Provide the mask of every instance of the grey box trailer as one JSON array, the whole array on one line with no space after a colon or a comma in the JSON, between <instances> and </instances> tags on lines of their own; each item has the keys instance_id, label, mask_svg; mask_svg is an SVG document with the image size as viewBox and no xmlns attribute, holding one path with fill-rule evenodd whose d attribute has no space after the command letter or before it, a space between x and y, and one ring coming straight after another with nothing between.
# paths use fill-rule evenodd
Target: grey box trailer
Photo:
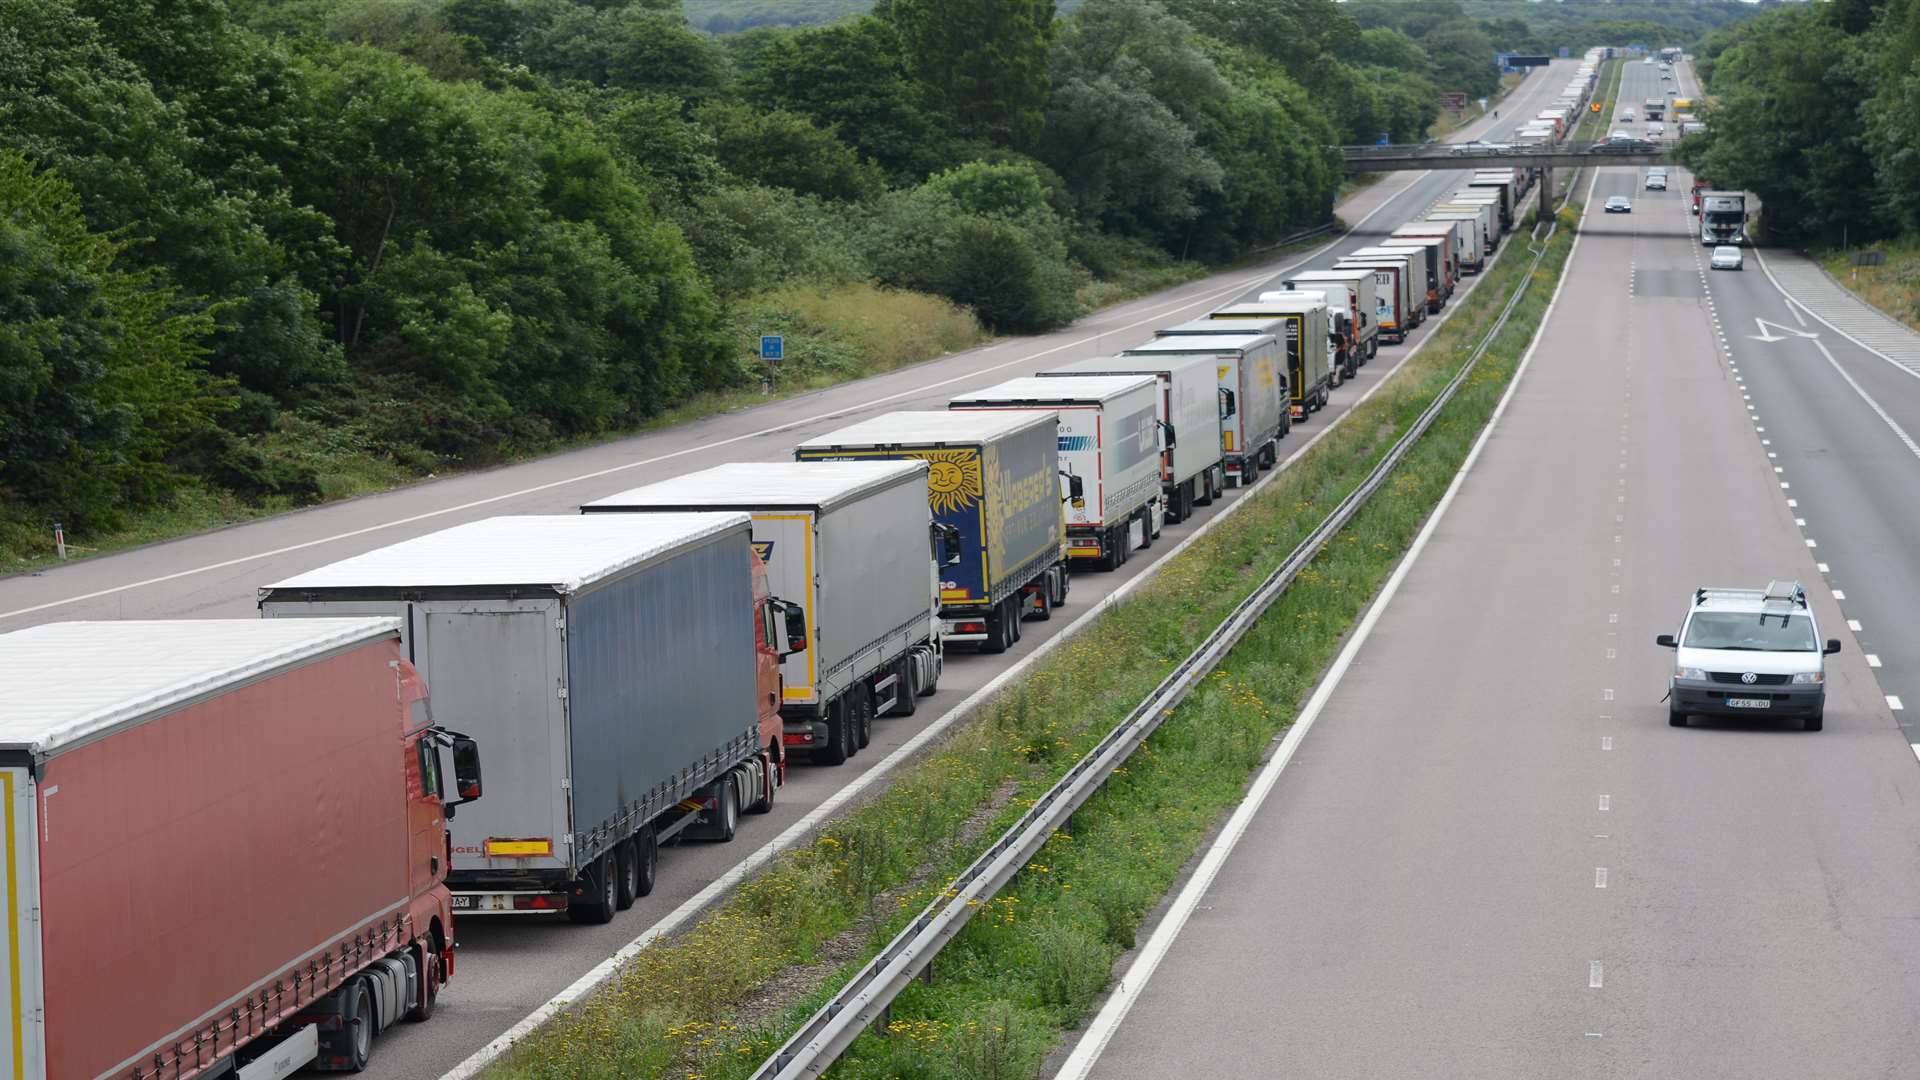
<instances>
[{"instance_id":1,"label":"grey box trailer","mask_svg":"<svg viewBox=\"0 0 1920 1080\"><path fill-rule=\"evenodd\" d=\"M1424 286L1422 299L1429 314L1439 314L1448 298L1445 241L1437 237L1398 237L1390 236L1370 250L1400 249L1419 253L1419 270L1416 276Z\"/></svg>"},{"instance_id":2,"label":"grey box trailer","mask_svg":"<svg viewBox=\"0 0 1920 1080\"><path fill-rule=\"evenodd\" d=\"M1327 309L1327 331L1329 364L1336 382L1344 382L1357 376L1357 369L1364 361L1353 348L1358 338L1353 324L1357 313L1353 290L1339 284L1321 283L1298 289L1263 290L1258 296L1260 302L1287 299L1306 299L1324 303Z\"/></svg>"},{"instance_id":3,"label":"grey box trailer","mask_svg":"<svg viewBox=\"0 0 1920 1080\"><path fill-rule=\"evenodd\" d=\"M1375 276L1374 271L1364 268L1353 268L1345 270L1319 270L1299 271L1283 280L1283 285L1289 290L1313 290L1345 287L1351 309L1355 313L1349 348L1354 366L1361 366L1377 354L1379 336Z\"/></svg>"},{"instance_id":4,"label":"grey box trailer","mask_svg":"<svg viewBox=\"0 0 1920 1080\"><path fill-rule=\"evenodd\" d=\"M1456 230L1454 234L1462 275L1477 274L1483 270L1488 252L1483 241L1481 226L1481 215L1475 210L1467 208L1456 210L1430 210L1423 218L1424 223L1450 225Z\"/></svg>"},{"instance_id":5,"label":"grey box trailer","mask_svg":"<svg viewBox=\"0 0 1920 1080\"><path fill-rule=\"evenodd\" d=\"M1057 417L1059 468L1082 481L1082 493L1065 504L1068 557L1092 560L1097 569L1114 570L1129 558L1138 528L1138 546L1144 551L1159 534L1164 520L1159 477L1163 444L1159 418L1159 387L1154 375L1085 375L1063 378L1022 377L955 396L948 404L951 411L1045 411Z\"/></svg>"},{"instance_id":6,"label":"grey box trailer","mask_svg":"<svg viewBox=\"0 0 1920 1080\"><path fill-rule=\"evenodd\" d=\"M1411 258L1402 254L1398 257L1374 256L1345 256L1336 262L1335 269L1367 268L1375 271L1376 316L1382 337L1392 343L1403 343L1420 320L1425 306L1414 304Z\"/></svg>"},{"instance_id":7,"label":"grey box trailer","mask_svg":"<svg viewBox=\"0 0 1920 1080\"><path fill-rule=\"evenodd\" d=\"M1286 352L1289 418L1292 423L1301 423L1328 404L1331 390L1342 384L1343 374L1333 362L1327 303L1320 297L1303 298L1297 297L1280 300L1267 299L1230 304L1212 312L1212 318L1224 320L1239 319L1282 320L1278 336Z\"/></svg>"},{"instance_id":8,"label":"grey box trailer","mask_svg":"<svg viewBox=\"0 0 1920 1080\"><path fill-rule=\"evenodd\" d=\"M1125 351L1124 356L1162 357L1180 355L1201 355L1214 358L1220 400L1222 458L1227 476L1234 485L1244 487L1254 483L1261 468L1277 464L1277 442L1290 428L1285 347L1274 331L1284 329L1278 318L1261 323L1257 320L1210 320L1224 323L1243 322L1247 328L1215 334L1171 333Z\"/></svg>"},{"instance_id":9,"label":"grey box trailer","mask_svg":"<svg viewBox=\"0 0 1920 1080\"><path fill-rule=\"evenodd\" d=\"M437 719L472 735L487 747L487 795L450 822L453 848L449 882L458 912L500 914L565 911L577 921L603 923L651 889L658 842L681 832L731 840L741 807L769 808L778 773L766 744L779 738L777 709L761 707L763 691L778 685L768 612L746 513L709 513L627 517L574 515L493 517L407 540L264 586L257 594L263 618L378 615L399 617L406 656L426 680Z\"/></svg>"},{"instance_id":10,"label":"grey box trailer","mask_svg":"<svg viewBox=\"0 0 1920 1080\"><path fill-rule=\"evenodd\" d=\"M1383 243L1390 246L1394 240L1435 238L1441 241L1446 282L1445 292L1449 298L1457 287L1462 273L1458 222L1414 221L1395 228Z\"/></svg>"},{"instance_id":11,"label":"grey box trailer","mask_svg":"<svg viewBox=\"0 0 1920 1080\"><path fill-rule=\"evenodd\" d=\"M1161 484L1167 522L1178 522L1191 517L1195 506L1210 504L1226 487L1221 451L1218 384L1214 358L1207 356L1169 356L1152 358L1137 356L1096 357L1039 373L1044 377L1114 374L1155 376L1160 388L1160 420L1168 433L1161 456Z\"/></svg>"},{"instance_id":12,"label":"grey box trailer","mask_svg":"<svg viewBox=\"0 0 1920 1080\"><path fill-rule=\"evenodd\" d=\"M1516 185L1511 175L1499 176L1491 176L1476 174L1469 182L1469 188L1494 192L1500 197L1499 205L1503 230L1512 230L1517 217L1517 207L1518 193Z\"/></svg>"},{"instance_id":13,"label":"grey box trailer","mask_svg":"<svg viewBox=\"0 0 1920 1080\"><path fill-rule=\"evenodd\" d=\"M580 509L587 514L737 511L751 515L753 544L765 566L771 592L798 611L809 647L782 660L780 709L786 749L806 752L815 762L837 766L861 746L875 716L914 714L918 697L934 693L943 668L942 625L938 611L938 567L926 491L928 466L925 462L884 460L849 462L735 462L679 476L586 503Z\"/></svg>"},{"instance_id":14,"label":"grey box trailer","mask_svg":"<svg viewBox=\"0 0 1920 1080\"><path fill-rule=\"evenodd\" d=\"M929 464L925 497L934 522L950 527L961 558L941 568L940 609L946 643L974 643L985 652L1002 652L1019 639L1022 617L1046 618L1066 597L1069 588L1063 506L1078 485L1063 476L1059 463L1057 416L1039 411L1005 412L904 411L881 415L803 441L794 451L799 461L922 460Z\"/></svg>"}]
</instances>

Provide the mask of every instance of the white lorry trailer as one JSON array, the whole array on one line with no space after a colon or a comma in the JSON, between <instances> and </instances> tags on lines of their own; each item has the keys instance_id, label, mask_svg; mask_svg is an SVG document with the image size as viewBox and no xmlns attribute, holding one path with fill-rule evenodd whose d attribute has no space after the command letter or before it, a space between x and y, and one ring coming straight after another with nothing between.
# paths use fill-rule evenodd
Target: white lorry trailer
<instances>
[{"instance_id":1,"label":"white lorry trailer","mask_svg":"<svg viewBox=\"0 0 1920 1080\"><path fill-rule=\"evenodd\" d=\"M1370 250L1393 249L1415 252L1420 256L1416 279L1417 284L1424 286L1424 303L1429 314L1439 314L1450 296L1451 282L1448 272L1447 240L1437 237L1418 237L1390 236Z\"/></svg>"},{"instance_id":2,"label":"white lorry trailer","mask_svg":"<svg viewBox=\"0 0 1920 1080\"><path fill-rule=\"evenodd\" d=\"M1327 310L1328 361L1336 382L1344 382L1356 376L1358 366L1365 361L1352 349L1356 339L1354 324L1356 312L1351 291L1337 284L1299 289L1288 288L1261 292L1257 300L1262 302L1291 299L1310 299L1325 303Z\"/></svg>"},{"instance_id":3,"label":"white lorry trailer","mask_svg":"<svg viewBox=\"0 0 1920 1080\"><path fill-rule=\"evenodd\" d=\"M1136 542L1144 551L1159 534L1164 521L1160 477L1162 438L1159 382L1154 375L1087 375L1070 377L1023 377L954 397L948 407L955 412L1039 412L1057 414L1059 460L1064 472L1081 480L1083 495L1068 500L1066 514L1067 549L1069 557L1090 560L1097 569L1113 570L1126 561Z\"/></svg>"},{"instance_id":4,"label":"white lorry trailer","mask_svg":"<svg viewBox=\"0 0 1920 1080\"><path fill-rule=\"evenodd\" d=\"M1396 227L1380 246L1399 246L1406 241L1438 241L1442 299L1449 299L1458 286L1461 272L1457 239L1453 235L1455 228L1452 223L1415 222Z\"/></svg>"},{"instance_id":5,"label":"white lorry trailer","mask_svg":"<svg viewBox=\"0 0 1920 1080\"><path fill-rule=\"evenodd\" d=\"M1302 271L1282 281L1287 289L1297 291L1325 290L1329 292L1342 289L1346 292L1352 316L1349 352L1355 366L1363 365L1377 354L1379 338L1374 271L1354 267L1346 270L1324 270Z\"/></svg>"},{"instance_id":6,"label":"white lorry trailer","mask_svg":"<svg viewBox=\"0 0 1920 1080\"><path fill-rule=\"evenodd\" d=\"M732 511L750 515L754 546L766 568L771 592L799 610L809 648L784 658L781 667L780 711L786 751L802 751L820 764L837 765L846 760L844 749L879 716L914 714L918 697L934 693L943 668L943 626L939 616L938 570L959 558L958 540L933 529L926 497L928 465L923 461L737 462L683 475L583 504L583 514L644 514Z\"/></svg>"},{"instance_id":7,"label":"white lorry trailer","mask_svg":"<svg viewBox=\"0 0 1920 1080\"><path fill-rule=\"evenodd\" d=\"M1169 356L1150 358L1135 355L1090 359L1039 373L1043 377L1065 377L1089 375L1151 375L1158 381L1160 394L1159 420L1165 433L1161 464L1161 482L1166 521L1178 523L1192 516L1194 506L1210 504L1225 488L1225 475L1221 452L1218 381L1212 356Z\"/></svg>"},{"instance_id":8,"label":"white lorry trailer","mask_svg":"<svg viewBox=\"0 0 1920 1080\"><path fill-rule=\"evenodd\" d=\"M1383 272L1376 280L1376 300L1385 300L1380 314L1381 334L1396 343L1404 342L1414 327L1424 320L1424 289L1416 290L1412 254L1402 251L1391 255L1369 254L1348 254L1336 262L1335 269L1367 268Z\"/></svg>"},{"instance_id":9,"label":"white lorry trailer","mask_svg":"<svg viewBox=\"0 0 1920 1080\"><path fill-rule=\"evenodd\" d=\"M1477 209L1463 209L1457 210L1430 210L1423 219L1427 223L1448 223L1456 229L1455 238L1462 274L1479 274L1484 268L1488 253L1484 241L1480 223L1482 216Z\"/></svg>"},{"instance_id":10,"label":"white lorry trailer","mask_svg":"<svg viewBox=\"0 0 1920 1080\"><path fill-rule=\"evenodd\" d=\"M1214 359L1219 397L1222 458L1228 480L1237 487L1252 485L1261 469L1277 463L1277 442L1290 428L1284 345L1272 332L1253 333L1171 334L1129 349L1122 355L1155 358L1183 355L1202 355Z\"/></svg>"},{"instance_id":11,"label":"white lorry trailer","mask_svg":"<svg viewBox=\"0 0 1920 1080\"><path fill-rule=\"evenodd\" d=\"M923 496L935 524L946 527L942 543L958 546L959 560L943 559L939 588L945 642L974 644L983 652L1000 653L1019 640L1022 618L1044 619L1066 599L1069 586L1062 503L1081 494L1082 481L1064 477L1059 463L1057 418L1046 413L962 413L946 411L906 411L883 414L807 440L794 449L798 461L919 460L929 465Z\"/></svg>"},{"instance_id":12,"label":"white lorry trailer","mask_svg":"<svg viewBox=\"0 0 1920 1080\"><path fill-rule=\"evenodd\" d=\"M622 518L603 515L513 516L480 520L401 542L301 574L259 590L260 611L267 618L379 615L399 618L405 655L427 682L435 711L488 746L487 795L452 821L450 885L456 912L505 915L564 911L577 922L605 923L653 888L658 843L675 835L731 841L742 809L770 810L778 782L779 718L769 696L778 685L778 652L805 646L788 635L777 649L774 629L787 621L765 587L745 513L704 513Z\"/></svg>"},{"instance_id":13,"label":"white lorry trailer","mask_svg":"<svg viewBox=\"0 0 1920 1080\"><path fill-rule=\"evenodd\" d=\"M1214 319L1281 320L1280 338L1286 350L1289 414L1291 422L1299 424L1328 404L1331 390L1341 384L1341 375L1331 362L1326 301L1320 296L1235 303L1212 312Z\"/></svg>"}]
</instances>

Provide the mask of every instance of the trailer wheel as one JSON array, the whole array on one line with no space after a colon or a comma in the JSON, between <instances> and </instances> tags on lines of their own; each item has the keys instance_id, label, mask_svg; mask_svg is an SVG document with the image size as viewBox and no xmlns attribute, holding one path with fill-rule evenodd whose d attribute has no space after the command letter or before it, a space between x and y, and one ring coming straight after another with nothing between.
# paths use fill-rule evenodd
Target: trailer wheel
<instances>
[{"instance_id":1,"label":"trailer wheel","mask_svg":"<svg viewBox=\"0 0 1920 1080\"><path fill-rule=\"evenodd\" d=\"M639 860L634 837L615 845L614 862L617 880L616 909L629 910L639 895Z\"/></svg>"},{"instance_id":2,"label":"trailer wheel","mask_svg":"<svg viewBox=\"0 0 1920 1080\"><path fill-rule=\"evenodd\" d=\"M1141 537L1139 549L1143 551L1151 549L1152 543L1152 510L1149 506L1143 512L1137 513L1133 520L1138 521L1141 531ZM1129 546L1131 545L1131 536L1132 522L1130 521L1125 531Z\"/></svg>"},{"instance_id":3,"label":"trailer wheel","mask_svg":"<svg viewBox=\"0 0 1920 1080\"><path fill-rule=\"evenodd\" d=\"M1051 593L1051 586L1044 582L1037 594L1039 602L1035 615L1036 621L1048 621L1052 618L1053 600Z\"/></svg>"},{"instance_id":4,"label":"trailer wheel","mask_svg":"<svg viewBox=\"0 0 1920 1080\"><path fill-rule=\"evenodd\" d=\"M1271 469L1277 464L1277 444L1269 442L1260 450L1261 466L1266 469Z\"/></svg>"},{"instance_id":5,"label":"trailer wheel","mask_svg":"<svg viewBox=\"0 0 1920 1080\"><path fill-rule=\"evenodd\" d=\"M594 860L576 882L574 892L581 894L571 898L567 910L569 919L577 924L600 925L610 922L618 909L616 873L612 852L607 852Z\"/></svg>"},{"instance_id":6,"label":"trailer wheel","mask_svg":"<svg viewBox=\"0 0 1920 1080\"><path fill-rule=\"evenodd\" d=\"M1015 593L1006 599L1007 612L1005 620L1008 627L1008 635L1010 644L1019 642L1023 636L1021 624L1024 616L1024 593Z\"/></svg>"},{"instance_id":7,"label":"trailer wheel","mask_svg":"<svg viewBox=\"0 0 1920 1080\"><path fill-rule=\"evenodd\" d=\"M1070 588L1071 575L1067 564L1063 561L1054 567L1055 573L1053 579L1059 587L1054 591L1053 606L1057 607L1065 604Z\"/></svg>"}]
</instances>

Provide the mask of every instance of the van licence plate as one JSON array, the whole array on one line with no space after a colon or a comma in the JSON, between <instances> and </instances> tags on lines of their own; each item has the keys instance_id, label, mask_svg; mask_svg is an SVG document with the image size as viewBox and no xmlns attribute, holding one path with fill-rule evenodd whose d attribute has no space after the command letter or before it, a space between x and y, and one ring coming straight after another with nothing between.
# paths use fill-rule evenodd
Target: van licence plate
<instances>
[{"instance_id":1,"label":"van licence plate","mask_svg":"<svg viewBox=\"0 0 1920 1080\"><path fill-rule=\"evenodd\" d=\"M1725 700L1728 707L1735 708L1765 709L1770 707L1770 699L1762 698L1744 698L1730 697Z\"/></svg>"}]
</instances>

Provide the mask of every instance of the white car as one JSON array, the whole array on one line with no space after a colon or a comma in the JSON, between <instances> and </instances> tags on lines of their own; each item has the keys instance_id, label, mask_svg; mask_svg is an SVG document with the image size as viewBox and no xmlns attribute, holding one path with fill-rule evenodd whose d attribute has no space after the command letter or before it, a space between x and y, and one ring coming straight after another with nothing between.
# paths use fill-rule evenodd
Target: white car
<instances>
[{"instance_id":1,"label":"white car","mask_svg":"<svg viewBox=\"0 0 1920 1080\"><path fill-rule=\"evenodd\" d=\"M1743 270L1743 254L1741 248L1736 246L1722 245L1714 248L1710 259L1711 270Z\"/></svg>"},{"instance_id":2,"label":"white car","mask_svg":"<svg viewBox=\"0 0 1920 1080\"><path fill-rule=\"evenodd\" d=\"M1635 119L1635 113L1631 110L1623 110L1618 117L1618 122L1625 123L1632 123Z\"/></svg>"},{"instance_id":3,"label":"white car","mask_svg":"<svg viewBox=\"0 0 1920 1080\"><path fill-rule=\"evenodd\" d=\"M1665 134L1665 127L1663 123L1659 122L1649 122L1646 127L1646 131L1649 136L1660 136Z\"/></svg>"},{"instance_id":4,"label":"white car","mask_svg":"<svg viewBox=\"0 0 1920 1080\"><path fill-rule=\"evenodd\" d=\"M1764 589L1696 588L1679 635L1658 635L1656 644L1677 650L1669 688L1669 723L1675 727L1686 727L1690 715L1770 716L1801 719L1805 731L1822 731L1824 708L1824 656L1840 651L1839 640L1820 641L1818 626L1799 582L1774 581Z\"/></svg>"}]
</instances>

